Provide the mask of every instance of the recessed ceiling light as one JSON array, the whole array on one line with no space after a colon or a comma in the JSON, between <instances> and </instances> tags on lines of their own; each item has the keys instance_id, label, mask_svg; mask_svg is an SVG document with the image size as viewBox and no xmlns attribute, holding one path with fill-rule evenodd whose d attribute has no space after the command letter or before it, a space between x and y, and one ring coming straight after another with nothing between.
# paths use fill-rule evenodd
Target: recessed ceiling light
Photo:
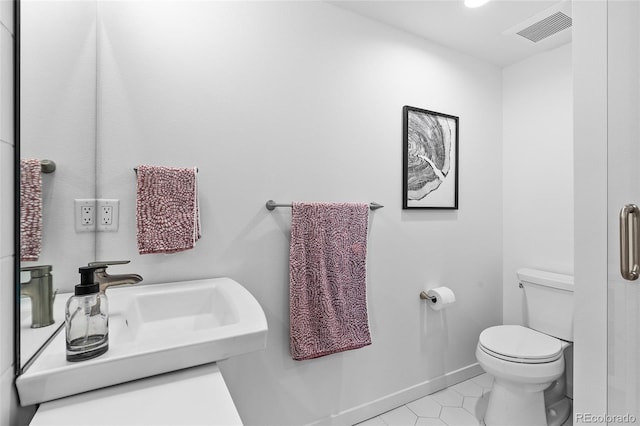
<instances>
[{"instance_id":1,"label":"recessed ceiling light","mask_svg":"<svg viewBox=\"0 0 640 426\"><path fill-rule=\"evenodd\" d=\"M466 7L470 8L474 8L479 7L487 3L490 0L464 0L464 3Z\"/></svg>"}]
</instances>

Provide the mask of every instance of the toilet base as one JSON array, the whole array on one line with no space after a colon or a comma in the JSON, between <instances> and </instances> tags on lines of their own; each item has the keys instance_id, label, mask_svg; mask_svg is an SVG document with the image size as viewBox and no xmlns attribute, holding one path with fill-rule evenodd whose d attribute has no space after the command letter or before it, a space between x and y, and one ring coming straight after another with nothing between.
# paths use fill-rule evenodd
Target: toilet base
<instances>
[{"instance_id":1,"label":"toilet base","mask_svg":"<svg viewBox=\"0 0 640 426\"><path fill-rule=\"evenodd\" d=\"M518 387L510 386L508 382L503 381L494 377L494 383L489 398L488 406L484 419L486 426L511 426L515 425L524 426L547 426L547 419L544 401L544 389L550 384L524 387Z\"/></svg>"},{"instance_id":2,"label":"toilet base","mask_svg":"<svg viewBox=\"0 0 640 426\"><path fill-rule=\"evenodd\" d=\"M572 404L570 399L565 397L551 406L547 407L546 412L547 418L547 422L548 426L559 426L563 424L570 416L572 412Z\"/></svg>"}]
</instances>

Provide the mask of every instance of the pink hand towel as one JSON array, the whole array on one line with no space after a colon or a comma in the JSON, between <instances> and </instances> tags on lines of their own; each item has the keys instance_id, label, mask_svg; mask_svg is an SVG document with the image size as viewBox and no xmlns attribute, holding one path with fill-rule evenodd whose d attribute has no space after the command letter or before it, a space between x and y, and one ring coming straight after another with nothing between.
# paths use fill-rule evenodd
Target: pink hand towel
<instances>
[{"instance_id":1,"label":"pink hand towel","mask_svg":"<svg viewBox=\"0 0 640 426\"><path fill-rule=\"evenodd\" d=\"M41 252L42 236L42 188L41 165L40 160L34 159L22 159L20 163L20 228L20 261L37 261Z\"/></svg>"},{"instance_id":2,"label":"pink hand towel","mask_svg":"<svg viewBox=\"0 0 640 426\"><path fill-rule=\"evenodd\" d=\"M137 201L136 205L137 237L138 250L140 254L171 253L193 249L200 235L199 210L198 206L196 168L175 168L156 166L140 165L137 169Z\"/></svg>"},{"instance_id":3,"label":"pink hand towel","mask_svg":"<svg viewBox=\"0 0 640 426\"><path fill-rule=\"evenodd\" d=\"M371 344L366 303L366 246L369 208L368 204L342 203L306 203L294 202L292 206L292 217L290 251L290 350L294 360L304 360L362 347Z\"/></svg>"}]
</instances>

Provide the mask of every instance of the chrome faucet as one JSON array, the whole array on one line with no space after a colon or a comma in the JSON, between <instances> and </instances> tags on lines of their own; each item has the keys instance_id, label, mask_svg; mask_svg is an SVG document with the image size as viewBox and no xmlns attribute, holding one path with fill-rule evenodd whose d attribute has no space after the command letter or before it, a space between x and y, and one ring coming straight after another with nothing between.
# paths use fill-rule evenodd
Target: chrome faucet
<instances>
[{"instance_id":1,"label":"chrome faucet","mask_svg":"<svg viewBox=\"0 0 640 426\"><path fill-rule=\"evenodd\" d=\"M131 261L101 261L99 262L91 262L87 265L95 268L94 275L95 282L99 283L100 292L105 292L108 287L130 284L135 284L141 282L143 279L139 274L126 274L110 275L106 272L107 266L114 265L127 264Z\"/></svg>"},{"instance_id":2,"label":"chrome faucet","mask_svg":"<svg viewBox=\"0 0 640 426\"><path fill-rule=\"evenodd\" d=\"M53 304L56 292L53 291L53 279L51 273L52 265L43 265L39 266L24 267L19 270L22 272L28 272L30 277L28 281L20 283L20 295L30 297L31 303L31 328L38 328L45 327L54 323L53 312Z\"/></svg>"}]
</instances>

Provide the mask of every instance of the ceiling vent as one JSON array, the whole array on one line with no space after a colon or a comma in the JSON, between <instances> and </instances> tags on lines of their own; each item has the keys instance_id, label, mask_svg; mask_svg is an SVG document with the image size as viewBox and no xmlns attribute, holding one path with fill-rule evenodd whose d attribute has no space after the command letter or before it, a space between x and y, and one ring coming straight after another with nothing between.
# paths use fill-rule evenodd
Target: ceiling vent
<instances>
[{"instance_id":1,"label":"ceiling vent","mask_svg":"<svg viewBox=\"0 0 640 426\"><path fill-rule=\"evenodd\" d=\"M534 16L504 32L505 35L518 35L532 42L537 43L571 27L572 26L571 9L571 5L569 1L564 1Z\"/></svg>"},{"instance_id":2,"label":"ceiling vent","mask_svg":"<svg viewBox=\"0 0 640 426\"><path fill-rule=\"evenodd\" d=\"M532 25L517 32L517 34L531 41L536 43L572 26L572 18L561 12L556 12L556 13L542 20L537 22Z\"/></svg>"}]
</instances>

